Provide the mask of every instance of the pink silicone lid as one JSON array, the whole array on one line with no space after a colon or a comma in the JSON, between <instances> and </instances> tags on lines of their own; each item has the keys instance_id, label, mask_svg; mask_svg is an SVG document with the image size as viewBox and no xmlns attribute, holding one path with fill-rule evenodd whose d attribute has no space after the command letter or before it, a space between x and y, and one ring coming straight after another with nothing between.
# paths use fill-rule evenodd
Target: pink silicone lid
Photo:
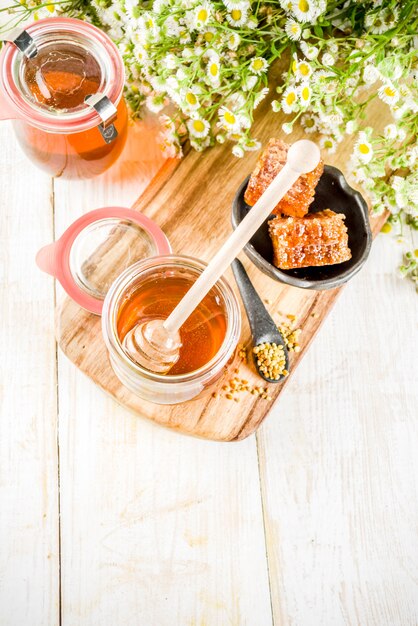
<instances>
[{"instance_id":1,"label":"pink silicone lid","mask_svg":"<svg viewBox=\"0 0 418 626\"><path fill-rule=\"evenodd\" d=\"M149 242L149 245L140 251L138 256L131 257L131 246L128 246L128 266L143 258L171 254L171 247L167 238L158 225L149 218L132 209L120 207L109 207L91 211L78 219L69 227L57 241L44 247L37 253L36 260L37 264L41 270L55 277L60 283L66 292L75 302L88 311L101 315L105 293L102 293L99 297L92 295L91 290L82 284L76 274L74 267L73 245L79 241L84 231L88 238L90 227L109 224L114 231L118 219L126 228L133 227L130 237L135 237L135 228L139 239ZM94 270L96 266L92 258L95 251L91 250L80 266L87 265ZM126 268L126 264L120 270L119 274Z\"/></svg>"}]
</instances>

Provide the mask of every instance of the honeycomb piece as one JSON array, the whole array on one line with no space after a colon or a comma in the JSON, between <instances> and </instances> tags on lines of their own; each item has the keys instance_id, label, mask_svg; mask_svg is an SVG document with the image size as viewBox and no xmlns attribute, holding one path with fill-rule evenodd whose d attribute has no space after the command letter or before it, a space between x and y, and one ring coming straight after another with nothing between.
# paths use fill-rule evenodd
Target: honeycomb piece
<instances>
[{"instance_id":1,"label":"honeycomb piece","mask_svg":"<svg viewBox=\"0 0 418 626\"><path fill-rule=\"evenodd\" d=\"M283 167L287 158L287 153L290 146L282 141L277 139L270 139L269 143L259 157L255 168L250 178L245 194L244 198L247 204L253 206L275 177ZM298 217L304 216L308 211L309 205L313 202L314 196L315 188L323 172L324 164L321 158L317 167L313 171L306 174L302 174L293 186L276 206L273 211L276 215L283 214Z\"/></svg>"},{"instance_id":2,"label":"honeycomb piece","mask_svg":"<svg viewBox=\"0 0 418 626\"><path fill-rule=\"evenodd\" d=\"M295 217L276 217L269 222L269 232L272 240L274 253L274 265L280 269L293 269L305 267L330 265L344 262L351 258L351 252L348 246L348 238L347 229L344 223L345 216L327 209L317 213L313 213L301 218Z\"/></svg>"}]
</instances>

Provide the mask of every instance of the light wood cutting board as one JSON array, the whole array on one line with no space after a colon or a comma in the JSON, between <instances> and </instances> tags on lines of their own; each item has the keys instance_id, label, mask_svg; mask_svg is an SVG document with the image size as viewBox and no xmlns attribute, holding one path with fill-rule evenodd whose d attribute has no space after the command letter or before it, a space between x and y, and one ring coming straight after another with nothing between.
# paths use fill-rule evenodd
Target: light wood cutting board
<instances>
[{"instance_id":1,"label":"light wood cutting board","mask_svg":"<svg viewBox=\"0 0 418 626\"><path fill-rule=\"evenodd\" d=\"M300 339L301 351L290 355L290 374L283 383L269 385L269 400L246 393L239 394L240 401L236 402L226 398L221 386L227 381L221 380L218 385L219 397L205 396L177 406L162 406L146 402L125 389L111 369L101 331L100 318L83 310L71 300L66 299L57 312L57 332L60 347L70 360L96 383L119 402L139 415L181 432L209 439L224 441L240 440L248 436L258 428L283 390L339 294L340 289L320 292L289 287L270 279L255 268L245 255L240 255L249 274L261 296L268 301L267 306L275 319L281 319L278 313L295 315L302 331ZM189 150L182 160L168 160L133 207L155 220L162 228L168 237L175 253L192 255L208 262L222 242L231 231L231 207L234 195L240 184L251 171L257 159L257 153L251 153L243 160L231 156L231 145L218 146L202 154ZM270 103L268 99L259 107L253 133L265 143L270 137L281 136L281 124L285 119L271 111ZM325 158L327 162L345 171L352 145L342 144L334 158ZM264 382L257 376L252 364L240 366L239 377L248 380L251 385L260 385ZM246 316L242 308L243 328L241 342L249 346L250 335ZM372 219L373 235L377 234L385 220L385 216ZM289 141L294 141L304 135L302 129L296 128ZM382 123L384 116L382 110L377 109L374 117ZM227 275L232 286L236 289L231 270ZM148 146L139 146L137 150L146 150Z\"/></svg>"}]
</instances>

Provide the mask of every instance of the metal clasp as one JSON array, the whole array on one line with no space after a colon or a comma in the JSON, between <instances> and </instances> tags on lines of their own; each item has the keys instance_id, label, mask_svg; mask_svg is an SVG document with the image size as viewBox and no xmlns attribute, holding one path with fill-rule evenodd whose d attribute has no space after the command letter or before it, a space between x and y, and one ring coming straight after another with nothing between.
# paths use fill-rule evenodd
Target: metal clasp
<instances>
[{"instance_id":1,"label":"metal clasp","mask_svg":"<svg viewBox=\"0 0 418 626\"><path fill-rule=\"evenodd\" d=\"M101 93L97 93L85 98L85 103L96 111L100 117L102 121L98 128L104 140L108 144L115 140L117 138L118 134L117 130L113 123L117 116L117 108L108 97Z\"/></svg>"},{"instance_id":2,"label":"metal clasp","mask_svg":"<svg viewBox=\"0 0 418 626\"><path fill-rule=\"evenodd\" d=\"M13 44L28 58L33 58L37 55L38 51L37 47L33 39L25 29L17 28L6 34L0 36L0 40L9 42Z\"/></svg>"}]
</instances>

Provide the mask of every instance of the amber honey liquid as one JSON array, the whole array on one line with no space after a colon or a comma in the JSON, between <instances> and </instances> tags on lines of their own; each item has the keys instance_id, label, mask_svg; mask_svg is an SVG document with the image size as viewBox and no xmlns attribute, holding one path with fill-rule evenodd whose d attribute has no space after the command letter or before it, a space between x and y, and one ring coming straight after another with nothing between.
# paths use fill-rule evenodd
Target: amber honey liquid
<instances>
[{"instance_id":1,"label":"amber honey liquid","mask_svg":"<svg viewBox=\"0 0 418 626\"><path fill-rule=\"evenodd\" d=\"M226 333L227 323L225 310L217 291L213 288L180 329L180 333L182 344L179 359L169 372L170 375L184 374L195 371L209 362L218 352L224 340ZM121 343L128 332L138 323L158 318L166 319L194 282L191 278L167 276L166 277L150 278L130 293L120 307L117 325L118 336Z\"/></svg>"},{"instance_id":2,"label":"amber honey liquid","mask_svg":"<svg viewBox=\"0 0 418 626\"><path fill-rule=\"evenodd\" d=\"M21 77L22 90L33 103L42 108L58 114L65 114L75 112L85 107L84 101L86 96L96 94L102 87L103 78L99 63L89 51L80 46L67 42L62 43L54 42L40 49L37 55L32 59L26 59L22 68ZM125 141L127 129L127 112L123 98L121 98L115 123L119 136L113 143L106 144L97 127L79 133L52 133L41 130L23 122L15 122L16 134L23 148L34 161L54 176L77 177L89 177L100 173L109 167L118 157Z\"/></svg>"}]
</instances>

